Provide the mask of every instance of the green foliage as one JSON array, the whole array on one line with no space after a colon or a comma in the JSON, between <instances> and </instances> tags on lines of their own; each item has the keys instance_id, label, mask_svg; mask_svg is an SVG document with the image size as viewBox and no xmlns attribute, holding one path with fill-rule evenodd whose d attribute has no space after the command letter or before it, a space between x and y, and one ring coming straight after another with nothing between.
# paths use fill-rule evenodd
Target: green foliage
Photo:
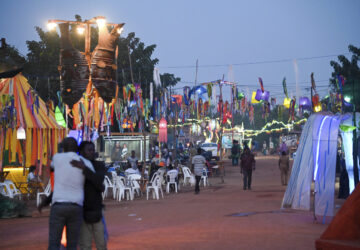
<instances>
[{"instance_id":1,"label":"green foliage","mask_svg":"<svg viewBox=\"0 0 360 250\"><path fill-rule=\"evenodd\" d=\"M345 79L345 85L343 88L343 93L346 97L346 95L353 97L350 99L355 100L357 111L360 111L360 98L359 94L360 88L360 72L359 65L360 53L360 49L352 45L349 45L349 51L352 53L351 60L350 60L343 55L338 56L339 62L331 61L330 64L333 68L332 77L330 80L330 86L332 86L333 90L337 91L338 87L336 79L338 75L342 75Z\"/></svg>"},{"instance_id":2,"label":"green foliage","mask_svg":"<svg viewBox=\"0 0 360 250\"><path fill-rule=\"evenodd\" d=\"M0 49L0 71L6 71L11 69L14 67L23 67L26 62L26 61L25 57L20 54L18 50L14 47L9 45L7 45Z\"/></svg>"}]
</instances>

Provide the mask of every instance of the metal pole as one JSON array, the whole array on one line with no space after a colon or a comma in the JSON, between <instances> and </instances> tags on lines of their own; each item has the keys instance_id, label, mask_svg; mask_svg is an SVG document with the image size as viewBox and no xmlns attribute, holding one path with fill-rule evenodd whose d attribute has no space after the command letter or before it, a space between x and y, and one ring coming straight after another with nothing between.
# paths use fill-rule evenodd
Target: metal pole
<instances>
[{"instance_id":1,"label":"metal pole","mask_svg":"<svg viewBox=\"0 0 360 250\"><path fill-rule=\"evenodd\" d=\"M358 155L358 148L357 135L356 112L356 104L354 88L354 80L352 83L353 101L353 124L355 128L353 131L353 164L354 178L354 182L355 186L358 184L359 180L358 159L357 161Z\"/></svg>"}]
</instances>

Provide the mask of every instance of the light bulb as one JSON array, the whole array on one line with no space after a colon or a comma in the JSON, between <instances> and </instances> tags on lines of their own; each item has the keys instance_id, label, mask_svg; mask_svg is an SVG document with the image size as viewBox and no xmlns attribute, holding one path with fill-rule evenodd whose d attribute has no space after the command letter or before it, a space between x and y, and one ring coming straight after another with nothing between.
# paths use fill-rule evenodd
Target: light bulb
<instances>
[{"instance_id":1,"label":"light bulb","mask_svg":"<svg viewBox=\"0 0 360 250\"><path fill-rule=\"evenodd\" d=\"M98 17L97 16L96 21L99 27L101 27L105 26L106 22L106 19L103 17Z\"/></svg>"},{"instance_id":2,"label":"light bulb","mask_svg":"<svg viewBox=\"0 0 360 250\"><path fill-rule=\"evenodd\" d=\"M47 26L50 31L55 30L55 29L57 26L58 25L54 22L48 22Z\"/></svg>"},{"instance_id":3,"label":"light bulb","mask_svg":"<svg viewBox=\"0 0 360 250\"><path fill-rule=\"evenodd\" d=\"M83 33L84 35L85 30L86 29L82 26L78 26L76 29L78 34L82 35Z\"/></svg>"}]
</instances>

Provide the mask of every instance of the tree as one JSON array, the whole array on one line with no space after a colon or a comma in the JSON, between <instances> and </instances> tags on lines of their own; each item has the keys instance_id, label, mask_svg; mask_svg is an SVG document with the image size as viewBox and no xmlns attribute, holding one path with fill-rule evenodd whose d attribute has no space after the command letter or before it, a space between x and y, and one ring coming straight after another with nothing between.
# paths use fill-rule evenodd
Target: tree
<instances>
[{"instance_id":1,"label":"tree","mask_svg":"<svg viewBox=\"0 0 360 250\"><path fill-rule=\"evenodd\" d=\"M26 61L25 57L19 53L19 51L13 46L6 44L6 42L4 38L2 40L2 44L0 50L0 72L6 71L14 67L22 67L25 65Z\"/></svg>"},{"instance_id":2,"label":"tree","mask_svg":"<svg viewBox=\"0 0 360 250\"><path fill-rule=\"evenodd\" d=\"M332 77L330 80L330 85L334 90L339 92L338 83L338 76L343 76L345 80L345 84L343 88L343 92L344 96L348 96L352 99L351 102L355 104L358 112L360 109L360 97L359 93L360 89L360 70L358 65L360 56L360 49L352 45L349 45L349 51L352 53L351 60L348 59L343 55L338 56L339 63L335 61L331 61L330 64L334 69L332 73Z\"/></svg>"}]
</instances>

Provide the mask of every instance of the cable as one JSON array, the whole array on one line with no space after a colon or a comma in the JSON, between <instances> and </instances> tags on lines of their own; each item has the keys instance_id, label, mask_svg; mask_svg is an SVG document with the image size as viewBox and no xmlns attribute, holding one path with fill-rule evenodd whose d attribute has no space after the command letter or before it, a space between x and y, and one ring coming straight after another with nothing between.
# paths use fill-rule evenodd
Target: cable
<instances>
[{"instance_id":1,"label":"cable","mask_svg":"<svg viewBox=\"0 0 360 250\"><path fill-rule=\"evenodd\" d=\"M336 55L327 55L319 56L307 57L288 59L283 59L273 60L263 61L247 62L228 64L223 64L203 65L198 65L198 67L206 68L213 67L227 67L231 65L234 66L252 65L257 64L262 64L277 63L292 62L293 60L302 61L327 58L340 56L340 53ZM193 65L189 65L185 66L162 66L159 68L194 68L197 66ZM341 54L342 55L346 55L351 54L350 52L349 52Z\"/></svg>"}]
</instances>

